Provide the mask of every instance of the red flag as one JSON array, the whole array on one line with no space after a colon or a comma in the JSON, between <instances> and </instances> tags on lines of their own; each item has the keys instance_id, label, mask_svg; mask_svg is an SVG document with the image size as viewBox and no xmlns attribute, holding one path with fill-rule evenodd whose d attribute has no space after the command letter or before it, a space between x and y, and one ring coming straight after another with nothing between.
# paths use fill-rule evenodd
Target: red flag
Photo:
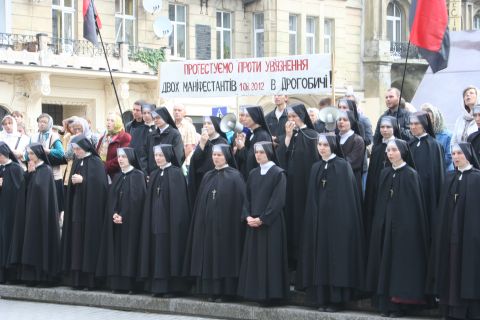
<instances>
[{"instance_id":1,"label":"red flag","mask_svg":"<svg viewBox=\"0 0 480 320\"><path fill-rule=\"evenodd\" d=\"M450 45L448 29L448 18L447 5L445 0L413 0L410 9L410 42L419 48L420 53L428 62L434 73L447 67Z\"/></svg>"},{"instance_id":2,"label":"red flag","mask_svg":"<svg viewBox=\"0 0 480 320\"><path fill-rule=\"evenodd\" d=\"M98 43L97 36L97 31L95 21L96 19L97 24L99 30L102 25L96 9L94 4L92 0L83 0L83 15L84 19L83 30L83 34L84 38L96 45Z\"/></svg>"}]
</instances>

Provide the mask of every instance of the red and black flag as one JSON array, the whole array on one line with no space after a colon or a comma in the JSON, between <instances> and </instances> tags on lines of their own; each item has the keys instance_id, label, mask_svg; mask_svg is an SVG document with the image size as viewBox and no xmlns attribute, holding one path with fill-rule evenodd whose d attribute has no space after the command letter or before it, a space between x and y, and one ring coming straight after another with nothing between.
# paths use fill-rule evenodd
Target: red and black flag
<instances>
[{"instance_id":1,"label":"red and black flag","mask_svg":"<svg viewBox=\"0 0 480 320\"><path fill-rule=\"evenodd\" d=\"M448 16L446 0L412 0L410 11L410 42L419 48L420 55L427 60L434 74L435 73L447 67L450 48L450 41L448 27Z\"/></svg>"},{"instance_id":2,"label":"red and black flag","mask_svg":"<svg viewBox=\"0 0 480 320\"><path fill-rule=\"evenodd\" d=\"M97 37L97 31L95 23L95 18L99 29L101 28L101 22L96 10L93 0L83 0L83 15L84 19L83 30L83 37L91 42L96 46L98 42Z\"/></svg>"}]
</instances>

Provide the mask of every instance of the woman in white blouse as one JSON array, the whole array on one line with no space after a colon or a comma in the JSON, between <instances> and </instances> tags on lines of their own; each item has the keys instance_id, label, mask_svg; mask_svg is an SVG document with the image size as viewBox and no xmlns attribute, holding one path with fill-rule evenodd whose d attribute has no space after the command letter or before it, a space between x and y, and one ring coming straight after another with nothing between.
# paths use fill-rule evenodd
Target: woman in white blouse
<instances>
[{"instance_id":1,"label":"woman in white blouse","mask_svg":"<svg viewBox=\"0 0 480 320\"><path fill-rule=\"evenodd\" d=\"M469 135L478 130L476 123L474 120L472 112L473 108L477 103L477 97L478 91L475 86L471 85L464 89L463 94L464 107L464 111L462 115L457 118L451 141L451 146L455 145L460 142L466 142Z\"/></svg>"}]
</instances>

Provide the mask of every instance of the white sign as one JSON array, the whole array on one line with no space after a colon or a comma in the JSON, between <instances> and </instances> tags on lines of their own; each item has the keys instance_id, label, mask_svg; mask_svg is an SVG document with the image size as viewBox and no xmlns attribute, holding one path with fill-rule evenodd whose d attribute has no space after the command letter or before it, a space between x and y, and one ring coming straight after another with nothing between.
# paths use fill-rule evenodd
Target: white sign
<instances>
[{"instance_id":1,"label":"white sign","mask_svg":"<svg viewBox=\"0 0 480 320\"><path fill-rule=\"evenodd\" d=\"M181 62L166 62L160 63L160 96L167 98L172 97L206 97L272 95L280 93L289 94L325 94L331 92L331 60L330 55L303 55L282 57L242 59L220 60L189 60Z\"/></svg>"}]
</instances>

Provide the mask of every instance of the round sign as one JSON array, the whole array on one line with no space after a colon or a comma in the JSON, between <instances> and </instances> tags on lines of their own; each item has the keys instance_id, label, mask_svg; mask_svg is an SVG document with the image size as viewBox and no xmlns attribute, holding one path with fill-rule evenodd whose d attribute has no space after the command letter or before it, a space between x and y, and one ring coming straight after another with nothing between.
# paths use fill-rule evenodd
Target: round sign
<instances>
[{"instance_id":1,"label":"round sign","mask_svg":"<svg viewBox=\"0 0 480 320\"><path fill-rule=\"evenodd\" d=\"M168 17L167 17L161 16L163 17L159 17L154 21L153 26L153 30L156 36L161 37L159 38L171 36L170 35L173 30L173 26L171 22Z\"/></svg>"},{"instance_id":2,"label":"round sign","mask_svg":"<svg viewBox=\"0 0 480 320\"><path fill-rule=\"evenodd\" d=\"M143 7L145 10L146 11L152 14L161 10L162 6L162 0L143 0Z\"/></svg>"}]
</instances>

